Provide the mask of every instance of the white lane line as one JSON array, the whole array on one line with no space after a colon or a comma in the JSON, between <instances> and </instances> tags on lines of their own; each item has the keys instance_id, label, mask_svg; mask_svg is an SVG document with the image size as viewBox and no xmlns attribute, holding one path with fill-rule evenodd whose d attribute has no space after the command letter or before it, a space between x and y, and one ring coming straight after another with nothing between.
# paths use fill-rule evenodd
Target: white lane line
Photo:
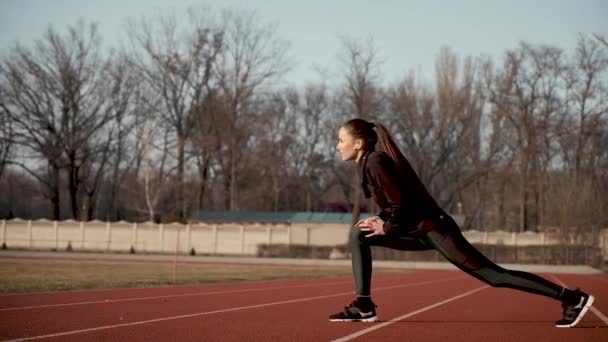
<instances>
[{"instance_id":1,"label":"white lane line","mask_svg":"<svg viewBox=\"0 0 608 342\"><path fill-rule=\"evenodd\" d=\"M302 298L291 300L281 301L254 305L230 308L184 315L166 317L154 319L121 324L101 326L97 327L63 332L16 339L5 341L10 342L26 341L65 336L110 329L140 325L165 321L209 315L229 312L259 308L271 306L323 299L348 295L354 295L354 291L349 291L327 295ZM383 287L374 289L374 292L398 288L404 288L444 282L466 278L462 276L443 279L428 281Z\"/></svg>"},{"instance_id":2,"label":"white lane line","mask_svg":"<svg viewBox=\"0 0 608 342\"><path fill-rule=\"evenodd\" d=\"M600 311L593 306L590 309L598 318L604 322L604 324L608 325L608 317L605 315Z\"/></svg>"},{"instance_id":3,"label":"white lane line","mask_svg":"<svg viewBox=\"0 0 608 342\"><path fill-rule=\"evenodd\" d=\"M121 302L140 301L162 299L199 296L213 295L255 292L259 292L271 290L277 290L297 288L314 287L347 284L351 283L353 281L339 281L341 282L319 283L320 284L315 283L296 285L261 288L253 288L233 290L216 291L206 292L201 292L182 294L155 296L129 298L115 299L108 299L92 301L75 302L28 306L4 308L0 308L0 312L10 311L25 310L49 308L84 305L105 304Z\"/></svg>"},{"instance_id":4,"label":"white lane line","mask_svg":"<svg viewBox=\"0 0 608 342\"><path fill-rule=\"evenodd\" d=\"M469 295L482 290L489 287L486 285L475 289L436 303L412 312L406 314L395 318L383 323L361 330L349 335L334 340L331 342L341 342L348 341L392 324L418 314L450 302Z\"/></svg>"},{"instance_id":5,"label":"white lane line","mask_svg":"<svg viewBox=\"0 0 608 342\"><path fill-rule=\"evenodd\" d=\"M561 286L563 287L567 287L567 285L554 275L550 275L551 278L557 283Z\"/></svg>"},{"instance_id":6,"label":"white lane line","mask_svg":"<svg viewBox=\"0 0 608 342\"><path fill-rule=\"evenodd\" d=\"M98 304L105 304L121 302L138 301L161 299L186 297L211 295L228 294L251 292L259 292L272 290L291 289L296 288L313 287L346 284L351 282L343 281L345 282L338 282L318 284L308 284L288 286L282 286L262 288L217 291L207 292L201 292L181 294L154 296L117 299L111 299L92 301L65 303L42 305L4 308L0 308L0 312L7 311L25 310L34 309L71 306Z\"/></svg>"},{"instance_id":7,"label":"white lane line","mask_svg":"<svg viewBox=\"0 0 608 342\"><path fill-rule=\"evenodd\" d=\"M608 317L596 308L593 305L590 309L604 324L608 326ZM566 284L558 278L557 277L552 275L552 278L558 282L562 287L567 287L567 284Z\"/></svg>"}]
</instances>

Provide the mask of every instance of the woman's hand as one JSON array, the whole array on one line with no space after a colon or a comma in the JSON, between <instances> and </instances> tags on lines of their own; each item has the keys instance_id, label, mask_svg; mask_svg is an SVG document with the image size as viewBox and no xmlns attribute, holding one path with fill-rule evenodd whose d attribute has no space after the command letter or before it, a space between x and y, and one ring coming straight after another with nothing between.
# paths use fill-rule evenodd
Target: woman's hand
<instances>
[{"instance_id":1,"label":"woman's hand","mask_svg":"<svg viewBox=\"0 0 608 342\"><path fill-rule=\"evenodd\" d=\"M372 232L364 237L366 238L378 235L384 235L386 234L383 228L384 222L380 217L376 216L370 218L359 221L356 226L360 228L361 231Z\"/></svg>"}]
</instances>

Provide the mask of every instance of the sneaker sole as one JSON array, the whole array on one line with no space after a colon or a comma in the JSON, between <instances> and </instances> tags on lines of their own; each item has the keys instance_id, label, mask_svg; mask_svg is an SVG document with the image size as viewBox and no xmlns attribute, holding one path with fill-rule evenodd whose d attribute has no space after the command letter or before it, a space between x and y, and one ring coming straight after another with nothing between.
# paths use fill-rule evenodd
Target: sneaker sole
<instances>
[{"instance_id":1,"label":"sneaker sole","mask_svg":"<svg viewBox=\"0 0 608 342\"><path fill-rule=\"evenodd\" d=\"M589 295L588 301L581 311L576 320L569 324L565 325L556 325L556 327L561 328L569 328L574 326L578 324L578 323L583 317L591 307L594 301L594 297L593 295Z\"/></svg>"},{"instance_id":2,"label":"sneaker sole","mask_svg":"<svg viewBox=\"0 0 608 342\"><path fill-rule=\"evenodd\" d=\"M331 319L328 321L335 322L374 322L378 320L378 317L376 316L373 317L356 319Z\"/></svg>"}]
</instances>

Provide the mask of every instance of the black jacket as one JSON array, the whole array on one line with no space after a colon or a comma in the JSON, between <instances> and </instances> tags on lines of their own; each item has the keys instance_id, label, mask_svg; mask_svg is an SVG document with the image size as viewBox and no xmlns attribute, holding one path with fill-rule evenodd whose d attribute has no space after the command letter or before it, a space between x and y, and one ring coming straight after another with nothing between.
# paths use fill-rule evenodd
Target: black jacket
<instances>
[{"instance_id":1,"label":"black jacket","mask_svg":"<svg viewBox=\"0 0 608 342\"><path fill-rule=\"evenodd\" d=\"M373 196L376 203L382 209L378 216L385 222L384 229L387 234L391 234L417 236L425 234L430 229L428 225L421 224L422 220L435 219L445 214L429 193L407 160L402 161L401 170L389 155L380 151L367 151L360 162L360 168L363 190L366 198Z\"/></svg>"}]
</instances>

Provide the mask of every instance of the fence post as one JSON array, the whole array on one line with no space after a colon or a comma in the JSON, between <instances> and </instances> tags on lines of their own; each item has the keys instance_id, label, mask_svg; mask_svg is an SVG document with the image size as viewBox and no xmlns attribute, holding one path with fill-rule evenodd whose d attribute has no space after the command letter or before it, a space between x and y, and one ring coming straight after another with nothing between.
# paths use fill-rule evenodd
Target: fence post
<instances>
[{"instance_id":1,"label":"fence post","mask_svg":"<svg viewBox=\"0 0 608 342\"><path fill-rule=\"evenodd\" d=\"M30 220L29 219L27 224L28 232L28 248L31 248L32 246L32 221Z\"/></svg>"},{"instance_id":2,"label":"fence post","mask_svg":"<svg viewBox=\"0 0 608 342\"><path fill-rule=\"evenodd\" d=\"M84 221L80 221L81 239L80 244L80 248L82 249L84 248L85 230Z\"/></svg>"},{"instance_id":3,"label":"fence post","mask_svg":"<svg viewBox=\"0 0 608 342\"><path fill-rule=\"evenodd\" d=\"M181 228L181 224L177 226L176 239L175 252L174 256L173 271L173 283L176 283L177 265L178 258L179 244L180 232Z\"/></svg>"},{"instance_id":4,"label":"fence post","mask_svg":"<svg viewBox=\"0 0 608 342\"><path fill-rule=\"evenodd\" d=\"M159 226L159 244L160 252L163 252L164 248L164 227L163 223L160 223Z\"/></svg>"},{"instance_id":5,"label":"fence post","mask_svg":"<svg viewBox=\"0 0 608 342\"><path fill-rule=\"evenodd\" d=\"M245 250L245 238L244 233L245 229L244 225L241 225L240 228L240 254L243 255Z\"/></svg>"},{"instance_id":6,"label":"fence post","mask_svg":"<svg viewBox=\"0 0 608 342\"><path fill-rule=\"evenodd\" d=\"M131 246L135 249L136 249L137 237L137 224L138 223L134 222L132 228L132 237Z\"/></svg>"},{"instance_id":7,"label":"fence post","mask_svg":"<svg viewBox=\"0 0 608 342\"><path fill-rule=\"evenodd\" d=\"M291 224L288 224L287 229L288 241L288 245L291 245L292 243L292 229Z\"/></svg>"},{"instance_id":8,"label":"fence post","mask_svg":"<svg viewBox=\"0 0 608 342\"><path fill-rule=\"evenodd\" d=\"M215 254L217 253L217 231L218 229L217 224L213 224L212 229L212 234L213 250L212 248L213 254Z\"/></svg>"},{"instance_id":9,"label":"fence post","mask_svg":"<svg viewBox=\"0 0 608 342\"><path fill-rule=\"evenodd\" d=\"M3 238L3 244L6 244L6 235L7 237L6 230L6 220L3 219L2 222L2 228L3 234L2 232Z\"/></svg>"},{"instance_id":10,"label":"fence post","mask_svg":"<svg viewBox=\"0 0 608 342\"><path fill-rule=\"evenodd\" d=\"M541 232L540 235L541 245L545 246L546 242L546 234L545 232Z\"/></svg>"},{"instance_id":11,"label":"fence post","mask_svg":"<svg viewBox=\"0 0 608 342\"><path fill-rule=\"evenodd\" d=\"M53 226L55 242L55 248L57 251L59 247L58 244L58 223L55 219L53 222Z\"/></svg>"},{"instance_id":12,"label":"fence post","mask_svg":"<svg viewBox=\"0 0 608 342\"><path fill-rule=\"evenodd\" d=\"M269 246L272 242L272 228L273 227L269 226L266 228L267 232L267 243Z\"/></svg>"},{"instance_id":13,"label":"fence post","mask_svg":"<svg viewBox=\"0 0 608 342\"><path fill-rule=\"evenodd\" d=\"M601 233L601 253L600 253L602 258L601 260L602 264L608 257L606 255L606 251L608 250L608 246L606 244L606 238L608 235L608 230L602 230Z\"/></svg>"},{"instance_id":14,"label":"fence post","mask_svg":"<svg viewBox=\"0 0 608 342\"><path fill-rule=\"evenodd\" d=\"M110 250L111 240L111 225L110 221L108 221L106 222L107 238L107 243L106 250L108 251Z\"/></svg>"},{"instance_id":15,"label":"fence post","mask_svg":"<svg viewBox=\"0 0 608 342\"><path fill-rule=\"evenodd\" d=\"M310 246L311 242L311 233L310 231L311 229L308 225L306 228L306 245L309 246Z\"/></svg>"},{"instance_id":16,"label":"fence post","mask_svg":"<svg viewBox=\"0 0 608 342\"><path fill-rule=\"evenodd\" d=\"M189 222L186 227L186 253L188 253L190 251L191 247L191 227Z\"/></svg>"}]
</instances>

